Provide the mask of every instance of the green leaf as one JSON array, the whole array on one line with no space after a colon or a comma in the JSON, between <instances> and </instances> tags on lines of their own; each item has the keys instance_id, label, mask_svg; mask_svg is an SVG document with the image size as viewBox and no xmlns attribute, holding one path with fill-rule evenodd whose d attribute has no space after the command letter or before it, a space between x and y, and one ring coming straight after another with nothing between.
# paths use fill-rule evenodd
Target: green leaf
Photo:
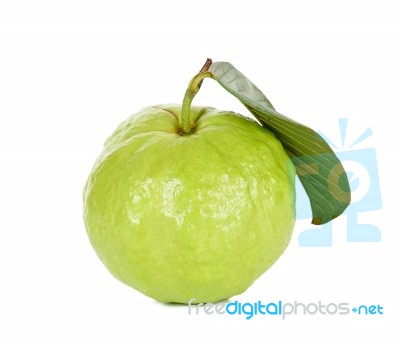
<instances>
[{"instance_id":1,"label":"green leaf","mask_svg":"<svg viewBox=\"0 0 400 345\"><path fill-rule=\"evenodd\" d=\"M350 205L351 197L349 182L345 171L340 161L326 141L313 130L277 112L265 95L248 79L232 65L226 62L213 62L209 69L215 80L230 93L240 100L255 117L259 120L262 125L272 131L281 142L296 168L297 174L309 198L313 215L312 224L324 224L337 217Z\"/></svg>"}]
</instances>

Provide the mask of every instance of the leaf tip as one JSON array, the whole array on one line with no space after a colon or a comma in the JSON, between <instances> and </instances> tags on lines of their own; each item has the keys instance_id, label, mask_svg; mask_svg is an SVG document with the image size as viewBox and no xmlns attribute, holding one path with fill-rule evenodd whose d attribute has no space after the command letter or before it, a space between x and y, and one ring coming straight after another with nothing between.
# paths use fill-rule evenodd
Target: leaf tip
<instances>
[{"instance_id":1,"label":"leaf tip","mask_svg":"<svg viewBox=\"0 0 400 345\"><path fill-rule=\"evenodd\" d=\"M323 224L322 219L319 217L315 217L313 218L311 223L315 225L319 225Z\"/></svg>"}]
</instances>

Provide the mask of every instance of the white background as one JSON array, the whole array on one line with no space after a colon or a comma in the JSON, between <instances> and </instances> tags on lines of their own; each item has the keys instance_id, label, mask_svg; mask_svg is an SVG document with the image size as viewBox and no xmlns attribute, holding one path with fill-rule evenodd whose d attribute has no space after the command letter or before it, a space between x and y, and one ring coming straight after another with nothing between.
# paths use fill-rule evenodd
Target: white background
<instances>
[{"instance_id":1,"label":"white background","mask_svg":"<svg viewBox=\"0 0 400 345\"><path fill-rule=\"evenodd\" d=\"M68 344L72 342L130 344L146 339L173 340L177 343L209 343L237 341L291 341L313 344L357 343L369 339L369 343L398 344L400 313L398 201L398 132L400 77L400 6L397 1L214 1L78 1L0 1L0 344ZM189 316L185 307L162 305L119 283L104 268L89 244L82 219L82 188L104 141L117 125L132 113L148 105L181 101L188 81L202 65L206 57L229 61L254 81L266 94L279 111L339 140L337 121L339 117L349 117L349 137L355 137L369 126L375 134L364 145L377 149L383 208L360 216L360 220L377 225L382 231L381 243L346 243L346 216L334 222L334 240L332 248L302 248L296 240L309 221L298 221L291 244L281 259L244 294L236 298L243 302L262 301L347 302L354 304L380 304L384 306L384 316L296 316L284 321L273 317L256 317L249 321L240 316ZM207 79L194 103L247 113L244 108L213 81Z\"/></svg>"}]
</instances>

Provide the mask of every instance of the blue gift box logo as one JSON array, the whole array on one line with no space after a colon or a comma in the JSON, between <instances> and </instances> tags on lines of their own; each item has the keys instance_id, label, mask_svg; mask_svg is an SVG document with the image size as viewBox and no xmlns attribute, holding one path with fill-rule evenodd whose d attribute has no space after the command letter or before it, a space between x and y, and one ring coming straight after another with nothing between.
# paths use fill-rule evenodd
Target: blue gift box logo
<instances>
[{"instance_id":1,"label":"blue gift box logo","mask_svg":"<svg viewBox=\"0 0 400 345\"><path fill-rule=\"evenodd\" d=\"M350 182L350 186L352 194L352 202L346 210L344 214L347 218L347 242L379 242L381 239L381 233L378 227L372 224L359 224L358 219L359 213L371 211L376 211L382 208L382 204L377 161L376 153L373 148L353 149L353 147L362 142L373 134L370 128L365 129L360 136L349 145L346 145L346 138L348 119L344 118L339 118L339 124L341 139L341 150L326 135L319 133L331 146L343 164ZM332 246L332 230L335 219L327 224L302 231L299 235L298 242L301 247L327 247ZM308 198L298 178L296 184L297 199L296 204L297 219L311 219L312 215Z\"/></svg>"}]
</instances>

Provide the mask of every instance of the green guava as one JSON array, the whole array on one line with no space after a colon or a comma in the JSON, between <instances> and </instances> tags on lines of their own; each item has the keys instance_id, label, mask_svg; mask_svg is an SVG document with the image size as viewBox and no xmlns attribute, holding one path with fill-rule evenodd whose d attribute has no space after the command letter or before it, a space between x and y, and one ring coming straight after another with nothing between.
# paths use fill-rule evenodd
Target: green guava
<instances>
[{"instance_id":1,"label":"green guava","mask_svg":"<svg viewBox=\"0 0 400 345\"><path fill-rule=\"evenodd\" d=\"M89 177L84 190L84 219L90 241L100 259L112 274L121 281L146 295L163 302L187 303L194 298L194 303L219 301L242 293L279 258L289 243L295 223L295 169L280 143L273 134L253 120L235 113L204 107L191 107L190 133L181 131L181 105L160 105L144 109L123 122L109 138Z\"/></svg>"}]
</instances>

